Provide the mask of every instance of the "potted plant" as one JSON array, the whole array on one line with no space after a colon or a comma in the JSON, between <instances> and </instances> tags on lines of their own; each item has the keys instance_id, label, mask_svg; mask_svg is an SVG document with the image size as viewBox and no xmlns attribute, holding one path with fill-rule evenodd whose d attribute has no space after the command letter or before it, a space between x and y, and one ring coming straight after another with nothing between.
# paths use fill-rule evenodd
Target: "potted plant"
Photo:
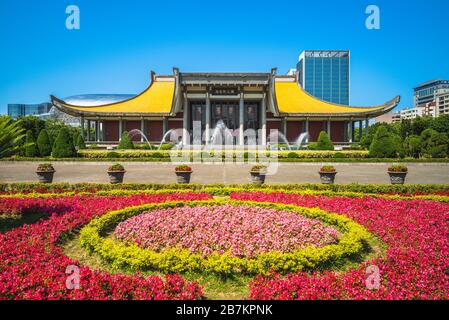
<instances>
[{"instance_id":1,"label":"potted plant","mask_svg":"<svg viewBox=\"0 0 449 320\"><path fill-rule=\"evenodd\" d=\"M391 165L388 169L388 173L390 177L391 184L403 184L405 183L405 179L408 172L408 168L404 165Z\"/></svg>"},{"instance_id":2,"label":"potted plant","mask_svg":"<svg viewBox=\"0 0 449 320\"><path fill-rule=\"evenodd\" d=\"M193 171L191 167L187 165L179 165L175 167L175 173L177 177L177 182L180 184L188 184L190 181L191 175Z\"/></svg>"},{"instance_id":3,"label":"potted plant","mask_svg":"<svg viewBox=\"0 0 449 320\"><path fill-rule=\"evenodd\" d=\"M260 185L264 183L267 172L267 166L263 165L255 165L251 168L250 172L251 180L253 184L258 184Z\"/></svg>"},{"instance_id":4,"label":"potted plant","mask_svg":"<svg viewBox=\"0 0 449 320\"><path fill-rule=\"evenodd\" d=\"M114 164L110 166L109 165L108 172L107 170L109 177L111 185L112 184L122 183L123 181L124 175L126 171L125 171L124 167L120 164Z\"/></svg>"},{"instance_id":5,"label":"potted plant","mask_svg":"<svg viewBox=\"0 0 449 320\"><path fill-rule=\"evenodd\" d=\"M321 167L319 173L322 185L323 184L333 184L336 176L337 172L334 166L328 165L326 165Z\"/></svg>"},{"instance_id":6,"label":"potted plant","mask_svg":"<svg viewBox=\"0 0 449 320\"><path fill-rule=\"evenodd\" d=\"M41 163L43 164L39 164L36 170L37 175L40 183L52 183L55 170L51 163Z\"/></svg>"}]
</instances>

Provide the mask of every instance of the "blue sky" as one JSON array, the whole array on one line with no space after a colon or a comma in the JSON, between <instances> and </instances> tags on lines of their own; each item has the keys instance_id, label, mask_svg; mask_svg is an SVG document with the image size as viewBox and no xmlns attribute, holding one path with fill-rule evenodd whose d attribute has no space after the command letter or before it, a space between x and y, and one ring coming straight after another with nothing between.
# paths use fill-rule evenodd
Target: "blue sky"
<instances>
[{"instance_id":1,"label":"blue sky","mask_svg":"<svg viewBox=\"0 0 449 320\"><path fill-rule=\"evenodd\" d=\"M6 103L35 103L48 101L50 93L60 97L86 93L138 93L148 85L150 69L162 74L171 73L174 65L182 71L267 71L276 66L280 75L295 66L300 52L305 49L351 49L351 105L369 105L382 103L398 94L402 96L401 108L412 105L412 88L419 83L436 78L449 78L449 18L449 0L383 0L361 1L351 0L329 1L260 1L203 1L73 0L69 1L57 0L0 0L0 113L6 113ZM365 9L370 3L380 7L381 30L368 30L365 26ZM66 30L66 6L74 4L80 8L81 30Z\"/></svg>"}]
</instances>

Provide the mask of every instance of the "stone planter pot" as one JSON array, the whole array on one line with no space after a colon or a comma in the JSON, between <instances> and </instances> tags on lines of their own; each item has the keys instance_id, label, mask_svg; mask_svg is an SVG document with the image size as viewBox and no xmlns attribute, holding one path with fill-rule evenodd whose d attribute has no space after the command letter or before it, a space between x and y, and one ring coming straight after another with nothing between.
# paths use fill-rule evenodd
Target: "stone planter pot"
<instances>
[{"instance_id":1,"label":"stone planter pot","mask_svg":"<svg viewBox=\"0 0 449 320\"><path fill-rule=\"evenodd\" d=\"M38 177L40 183L52 183L55 171L36 171L36 173Z\"/></svg>"},{"instance_id":2,"label":"stone planter pot","mask_svg":"<svg viewBox=\"0 0 449 320\"><path fill-rule=\"evenodd\" d=\"M124 178L124 175L126 171L108 171L109 179L110 179L110 183L113 184L122 183Z\"/></svg>"},{"instance_id":3,"label":"stone planter pot","mask_svg":"<svg viewBox=\"0 0 449 320\"><path fill-rule=\"evenodd\" d=\"M335 175L336 177L337 172L325 172L319 171L319 173L322 185L323 184L333 184L335 180Z\"/></svg>"},{"instance_id":4,"label":"stone planter pot","mask_svg":"<svg viewBox=\"0 0 449 320\"><path fill-rule=\"evenodd\" d=\"M390 178L391 184L403 184L405 183L405 179L407 174L407 172L394 172L388 171L389 176Z\"/></svg>"},{"instance_id":5,"label":"stone planter pot","mask_svg":"<svg viewBox=\"0 0 449 320\"><path fill-rule=\"evenodd\" d=\"M191 175L193 171L175 171L175 173L177 177L177 183L180 184L186 184L190 183Z\"/></svg>"},{"instance_id":6,"label":"stone planter pot","mask_svg":"<svg viewBox=\"0 0 449 320\"><path fill-rule=\"evenodd\" d=\"M251 171L250 172L251 180L252 184L255 184L260 185L264 184L265 180L266 174L265 172Z\"/></svg>"}]
</instances>

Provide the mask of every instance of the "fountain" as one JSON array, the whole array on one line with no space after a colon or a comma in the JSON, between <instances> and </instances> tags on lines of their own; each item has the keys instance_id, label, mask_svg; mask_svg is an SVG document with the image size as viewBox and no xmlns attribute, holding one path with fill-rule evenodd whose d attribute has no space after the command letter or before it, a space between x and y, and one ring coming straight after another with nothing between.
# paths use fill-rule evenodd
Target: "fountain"
<instances>
[{"instance_id":1,"label":"fountain","mask_svg":"<svg viewBox=\"0 0 449 320\"><path fill-rule=\"evenodd\" d=\"M287 145L289 151L293 150L292 149L287 139L284 134L277 130L273 130L275 131L271 131L269 135L269 144L271 145L273 141L274 140L275 140L274 143L277 144L282 143ZM277 140L273 138L277 137Z\"/></svg>"},{"instance_id":2,"label":"fountain","mask_svg":"<svg viewBox=\"0 0 449 320\"><path fill-rule=\"evenodd\" d=\"M178 149L182 148L182 141L183 140L179 141L179 137L181 136L182 138L182 134L180 135L179 135L178 131L183 129L169 129L164 135L160 142L159 146L157 150L160 150L162 146L163 143L167 142L166 139L170 134L170 138L169 142L171 142L172 138L172 134L175 134L178 139L175 144L176 149Z\"/></svg>"},{"instance_id":3,"label":"fountain","mask_svg":"<svg viewBox=\"0 0 449 320\"><path fill-rule=\"evenodd\" d=\"M309 135L309 133L308 132L304 132L302 133L301 133L295 141L296 149L296 150L300 150L300 148L302 144L305 139L308 139Z\"/></svg>"},{"instance_id":4,"label":"fountain","mask_svg":"<svg viewBox=\"0 0 449 320\"><path fill-rule=\"evenodd\" d=\"M224 143L229 143L228 139L230 138L232 142L234 137L233 134L230 129L229 130L223 121L224 120L218 120L216 126L213 130L213 132L210 141L210 145L217 145L217 142L221 142L218 144L222 145ZM218 138L222 138L218 141L217 140Z\"/></svg>"},{"instance_id":5,"label":"fountain","mask_svg":"<svg viewBox=\"0 0 449 320\"><path fill-rule=\"evenodd\" d=\"M128 132L128 136L129 136L131 140L134 136L139 135L144 138L144 139L147 143L151 150L152 147L148 139L144 133L140 130L138 129L134 129Z\"/></svg>"}]
</instances>

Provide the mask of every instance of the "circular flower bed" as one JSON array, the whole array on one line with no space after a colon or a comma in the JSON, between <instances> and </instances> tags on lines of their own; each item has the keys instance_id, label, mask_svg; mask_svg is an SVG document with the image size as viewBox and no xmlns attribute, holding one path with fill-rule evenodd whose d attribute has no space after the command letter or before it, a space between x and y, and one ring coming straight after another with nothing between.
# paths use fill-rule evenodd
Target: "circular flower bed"
<instances>
[{"instance_id":1,"label":"circular flower bed","mask_svg":"<svg viewBox=\"0 0 449 320\"><path fill-rule=\"evenodd\" d=\"M266 253L271 251L290 252L311 246L320 247L337 242L338 232L332 227L323 225L319 220L306 218L296 213L255 206L244 206L218 205L216 206L203 206L160 209L147 212L131 218L119 224L114 233L118 239L136 243L142 247L151 249L159 252L169 248L179 247L187 249L191 252L206 255L216 252L221 254L228 252L233 256L250 258L261 253Z\"/></svg>"},{"instance_id":2,"label":"circular flower bed","mask_svg":"<svg viewBox=\"0 0 449 320\"><path fill-rule=\"evenodd\" d=\"M286 272L308 269L312 270L323 269L343 263L347 258L362 252L369 234L363 227L344 217L317 209L310 209L293 206L250 202L220 201L191 201L144 205L111 212L94 220L82 229L80 233L81 246L95 252L118 268L129 268L133 270L154 270L168 272L178 272L193 271L227 274L246 273L250 274L259 273L265 274L272 270ZM118 241L107 236L109 230L114 229L118 224L117 233L121 238L131 241ZM217 222L221 229L206 230L208 226L213 226ZM268 246L272 241L280 250L271 250ZM292 234L284 234L281 241L278 231L287 231ZM153 231L146 228L153 224L160 225ZM285 216L287 220L274 221L276 217ZM270 222L274 225L261 227L263 222ZM145 243L149 248L140 247L136 242ZM264 241L265 234L259 233L271 229ZM202 238L192 240L192 234ZM247 222L240 220L244 217L251 219ZM291 244L299 245L297 247L287 248ZM148 223L144 221L146 217L151 217ZM169 217L168 213L174 213L175 217ZM252 225L258 218L262 221ZM309 234L300 235L302 230ZM226 216L218 218L217 213ZM175 246L167 248L167 243ZM252 216L256 213L264 213L259 215ZM333 227L325 227L322 223ZM257 242L250 244L248 240ZM179 246L180 242L187 245ZM318 239L318 234L324 238ZM198 233L194 232L199 227Z\"/></svg>"},{"instance_id":3,"label":"circular flower bed","mask_svg":"<svg viewBox=\"0 0 449 320\"><path fill-rule=\"evenodd\" d=\"M46 218L32 224L14 228L0 235L0 300L5 299L194 299L203 297L202 287L195 282L187 282L180 275L168 273L165 277L115 274L96 270L64 255L62 246L67 238L82 229L81 239L84 246L97 252L93 259L100 256L116 265L140 269L151 267L160 271L199 270L223 273L242 272L260 273L250 283L249 299L449 299L449 204L437 201L448 201L443 197L426 200L412 197L393 199L391 195L364 196L360 194L337 195L329 191L326 195L308 194L301 195L282 192L233 192L229 201L213 201L210 194L190 193L129 194L116 190L95 195L37 194L0 196L0 213L19 216L46 214ZM195 253L186 247L154 250L115 239L108 234L118 225L143 213L210 206L219 209L226 205L273 210L296 214L298 218L317 219L323 225L339 231L338 242L294 250L261 252L245 257L232 255L228 252L220 253L216 247L207 255L200 249ZM367 231L379 238L386 246L385 253L363 256L364 262L353 262L350 269L322 270L359 253L366 244ZM80 289L67 289L67 266L79 266ZM247 284L248 277L235 274L235 278ZM377 274L378 280L368 284ZM235 190L224 188L218 192ZM69 240L76 244L77 237ZM227 297L225 292L220 297Z\"/></svg>"}]
</instances>

